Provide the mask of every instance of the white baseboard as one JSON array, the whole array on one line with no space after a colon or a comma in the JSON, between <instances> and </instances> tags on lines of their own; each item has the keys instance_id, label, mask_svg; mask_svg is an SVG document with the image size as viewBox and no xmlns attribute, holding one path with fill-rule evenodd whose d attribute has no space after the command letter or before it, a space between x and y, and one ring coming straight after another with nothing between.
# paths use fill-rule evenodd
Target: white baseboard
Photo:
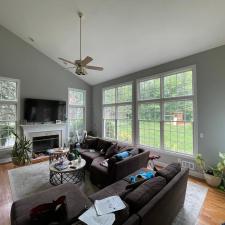
<instances>
[{"instance_id":1,"label":"white baseboard","mask_svg":"<svg viewBox=\"0 0 225 225\"><path fill-rule=\"evenodd\" d=\"M193 170L189 170L189 175L197 178L204 179L204 178L203 174L197 171ZM158 161L154 161L154 163L156 166L165 167L169 164L162 162Z\"/></svg>"}]
</instances>

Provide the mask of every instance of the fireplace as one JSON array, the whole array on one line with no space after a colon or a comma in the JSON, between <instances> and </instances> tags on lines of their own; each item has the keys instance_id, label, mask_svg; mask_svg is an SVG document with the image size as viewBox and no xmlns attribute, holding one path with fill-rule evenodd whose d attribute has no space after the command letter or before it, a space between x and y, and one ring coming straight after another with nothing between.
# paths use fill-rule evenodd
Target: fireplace
<instances>
[{"instance_id":1,"label":"fireplace","mask_svg":"<svg viewBox=\"0 0 225 225\"><path fill-rule=\"evenodd\" d=\"M46 152L46 150L59 147L59 135L49 135L47 136L43 136L33 137L33 152L35 153Z\"/></svg>"},{"instance_id":2,"label":"fireplace","mask_svg":"<svg viewBox=\"0 0 225 225\"><path fill-rule=\"evenodd\" d=\"M23 133L26 138L32 142L32 149L34 153L43 152L47 152L45 151L52 148L61 147L67 143L66 138L66 126L65 122L60 124L32 124L20 125Z\"/></svg>"}]
</instances>

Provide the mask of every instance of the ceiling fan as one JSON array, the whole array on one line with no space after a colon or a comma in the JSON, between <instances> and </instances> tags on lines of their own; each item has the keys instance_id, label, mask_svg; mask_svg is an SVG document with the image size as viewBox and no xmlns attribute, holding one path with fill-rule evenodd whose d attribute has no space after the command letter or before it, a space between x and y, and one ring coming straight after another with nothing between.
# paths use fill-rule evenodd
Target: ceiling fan
<instances>
[{"instance_id":1,"label":"ceiling fan","mask_svg":"<svg viewBox=\"0 0 225 225\"><path fill-rule=\"evenodd\" d=\"M88 65L93 59L93 58L89 56L85 57L82 61L81 42L82 37L81 34L81 20L83 15L80 11L78 14L78 15L80 19L80 59L78 60L73 61L75 62L59 57L58 59L62 60L66 65L68 64L72 64L73 66L66 69L73 68L75 68L75 73L78 75L85 75L87 74L86 69L96 70L101 71L103 70L103 67L100 67Z\"/></svg>"}]
</instances>

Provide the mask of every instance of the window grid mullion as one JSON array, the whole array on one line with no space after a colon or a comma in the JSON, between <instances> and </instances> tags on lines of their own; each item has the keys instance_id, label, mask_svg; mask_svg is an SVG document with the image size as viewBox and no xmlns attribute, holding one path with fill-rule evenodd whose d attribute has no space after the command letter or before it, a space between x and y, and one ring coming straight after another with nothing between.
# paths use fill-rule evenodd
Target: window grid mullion
<instances>
[{"instance_id":1,"label":"window grid mullion","mask_svg":"<svg viewBox=\"0 0 225 225\"><path fill-rule=\"evenodd\" d=\"M162 76L160 79L160 100L161 98L160 105L160 148L163 149L164 149L164 103L162 99L163 99L164 95L164 80Z\"/></svg>"}]
</instances>

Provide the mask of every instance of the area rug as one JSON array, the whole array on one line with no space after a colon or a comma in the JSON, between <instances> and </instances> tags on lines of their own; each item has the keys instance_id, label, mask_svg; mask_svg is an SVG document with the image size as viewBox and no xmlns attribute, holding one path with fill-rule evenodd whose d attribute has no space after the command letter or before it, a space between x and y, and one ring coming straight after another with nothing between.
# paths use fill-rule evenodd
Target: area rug
<instances>
[{"instance_id":1,"label":"area rug","mask_svg":"<svg viewBox=\"0 0 225 225\"><path fill-rule=\"evenodd\" d=\"M200 185L196 184L192 182L188 182L187 189L186 193L184 206L180 211L172 224L173 225L196 225L199 214L203 204L208 190L207 188Z\"/></svg>"},{"instance_id":2,"label":"area rug","mask_svg":"<svg viewBox=\"0 0 225 225\"><path fill-rule=\"evenodd\" d=\"M11 190L13 201L15 201L29 196L33 194L47 189L51 187L53 187L49 182L49 162L48 161L44 162L43 162L13 169L9 170L8 172ZM85 181L85 185L80 183L79 188L83 191L88 195L89 195L99 190L96 186L91 184L89 177L89 173L87 172L86 171Z\"/></svg>"},{"instance_id":3,"label":"area rug","mask_svg":"<svg viewBox=\"0 0 225 225\"><path fill-rule=\"evenodd\" d=\"M47 162L40 163L14 169L8 171L13 201L26 197L33 194L47 189L53 186L49 182L49 168L48 170L49 163ZM208 189L200 185L196 184L192 182L188 182L187 189L184 207L180 211L174 221L172 225L195 225L197 222L198 216L200 212L202 206L207 193ZM89 195L99 190L96 186L91 183L89 178L89 174L87 171L85 179L85 185L81 187L82 190L88 195Z\"/></svg>"}]
</instances>

